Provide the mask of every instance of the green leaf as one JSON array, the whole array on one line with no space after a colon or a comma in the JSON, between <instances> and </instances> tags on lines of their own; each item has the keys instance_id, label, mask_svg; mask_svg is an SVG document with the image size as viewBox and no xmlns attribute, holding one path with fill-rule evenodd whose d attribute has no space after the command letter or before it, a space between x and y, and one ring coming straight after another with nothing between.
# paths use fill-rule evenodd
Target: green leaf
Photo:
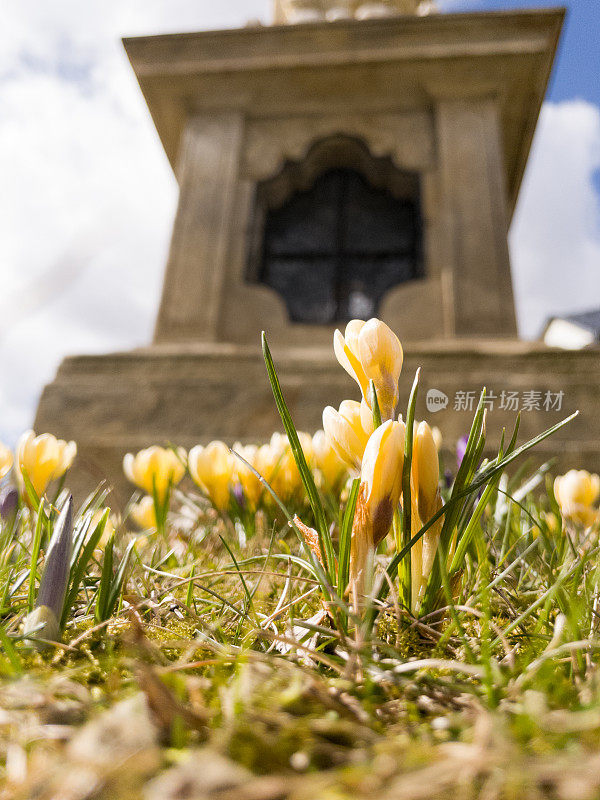
<instances>
[{"instance_id":1,"label":"green leaf","mask_svg":"<svg viewBox=\"0 0 600 800\"><path fill-rule=\"evenodd\" d=\"M70 587L67 594L60 623L62 630L66 624L69 612L75 601L82 581L93 552L101 538L111 509L107 508L90 536L82 546L71 568Z\"/></svg>"},{"instance_id":2,"label":"green leaf","mask_svg":"<svg viewBox=\"0 0 600 800\"><path fill-rule=\"evenodd\" d=\"M402 541L403 547L410 541L412 528L411 511L411 486L410 482L411 474L413 444L414 422L420 372L420 367L416 373L410 395L407 410L406 423L405 447L402 480ZM400 589L400 595L405 606L410 612L412 591L411 566L411 558L406 558L402 563L399 571Z\"/></svg>"},{"instance_id":3,"label":"green leaf","mask_svg":"<svg viewBox=\"0 0 600 800\"><path fill-rule=\"evenodd\" d=\"M352 483L345 510L340 530L339 551L338 582L338 596L343 599L348 584L351 544L351 539L352 529L360 484L360 478L355 478Z\"/></svg>"},{"instance_id":4,"label":"green leaf","mask_svg":"<svg viewBox=\"0 0 600 800\"><path fill-rule=\"evenodd\" d=\"M381 413L374 381L370 379L369 388L374 428L377 429L382 423Z\"/></svg>"},{"instance_id":5,"label":"green leaf","mask_svg":"<svg viewBox=\"0 0 600 800\"><path fill-rule=\"evenodd\" d=\"M107 615L108 597L112 581L113 558L114 542L114 533L110 538L104 550L104 553L100 583L97 593L95 616L96 622L102 622L108 618L109 614Z\"/></svg>"},{"instance_id":6,"label":"green leaf","mask_svg":"<svg viewBox=\"0 0 600 800\"><path fill-rule=\"evenodd\" d=\"M319 582L326 598L330 598L333 592L333 588L321 564L316 556L306 542L304 536L285 506L277 494L263 476L245 459L240 454L231 449L232 454L246 466L260 481L263 486L269 493L286 518L290 527L294 530L300 542L305 549L310 560L309 562L302 562L310 566L311 572ZM291 556L286 556L299 563L301 559ZM247 558L239 564L252 563Z\"/></svg>"},{"instance_id":7,"label":"green leaf","mask_svg":"<svg viewBox=\"0 0 600 800\"><path fill-rule=\"evenodd\" d=\"M313 513L326 573L331 584L335 584L336 563L334 549L321 500L311 472L308 466L291 416L283 395L268 344L265 332L262 331L262 344L263 354L271 386L277 407L289 441L291 449L310 503Z\"/></svg>"},{"instance_id":8,"label":"green leaf","mask_svg":"<svg viewBox=\"0 0 600 800\"><path fill-rule=\"evenodd\" d=\"M483 387L470 430L464 456L457 473L448 502L444 506L444 520L440 536L438 548L445 559L450 549L450 544L453 534L459 527L459 521L462 514L468 513L467 503L459 502L462 492L475 473L485 442L485 402L486 391ZM421 614L431 611L436 599L439 595L443 583L438 560L435 560L421 605Z\"/></svg>"},{"instance_id":9,"label":"green leaf","mask_svg":"<svg viewBox=\"0 0 600 800\"><path fill-rule=\"evenodd\" d=\"M450 580L455 572L462 568L463 561L467 550L473 538L478 523L484 510L488 503L493 492L496 490L501 475L497 475L488 485L483 492L476 507L469 520L458 542L449 571Z\"/></svg>"},{"instance_id":10,"label":"green leaf","mask_svg":"<svg viewBox=\"0 0 600 800\"><path fill-rule=\"evenodd\" d=\"M193 579L195 575L195 563L192 567L190 574L190 578L187 591L186 598L186 606L191 607L193 600L193 593L194 581Z\"/></svg>"},{"instance_id":11,"label":"green leaf","mask_svg":"<svg viewBox=\"0 0 600 800\"><path fill-rule=\"evenodd\" d=\"M135 540L132 540L129 544L122 559L112 582L111 589L108 598L106 619L113 613L123 586L126 570L128 566L131 554L134 548Z\"/></svg>"},{"instance_id":12,"label":"green leaf","mask_svg":"<svg viewBox=\"0 0 600 800\"><path fill-rule=\"evenodd\" d=\"M40 507L40 498L35 490L31 481L25 468L21 467L21 470L20 470L27 494L31 503L33 510L37 512Z\"/></svg>"},{"instance_id":13,"label":"green leaf","mask_svg":"<svg viewBox=\"0 0 600 800\"><path fill-rule=\"evenodd\" d=\"M389 587L403 558L409 554L412 547L441 516L453 510L460 501L475 493L503 471L507 465L566 425L578 415L578 411L563 420L532 439L485 470L480 476L475 478L466 488L451 497L446 505L441 508L389 562L386 570L389 580L382 580L379 590L376 596L380 603L384 601L389 591ZM369 618L364 621L369 630L374 623L379 610L374 607L369 611Z\"/></svg>"},{"instance_id":14,"label":"green leaf","mask_svg":"<svg viewBox=\"0 0 600 800\"><path fill-rule=\"evenodd\" d=\"M44 524L48 521L41 503L38 507L36 526L33 539L30 563L27 606L29 614L33 610L35 602L35 582L37 574L37 563L40 551Z\"/></svg>"},{"instance_id":15,"label":"green leaf","mask_svg":"<svg viewBox=\"0 0 600 800\"><path fill-rule=\"evenodd\" d=\"M22 663L10 638L1 624L0 626L0 642L15 674L22 674Z\"/></svg>"}]
</instances>

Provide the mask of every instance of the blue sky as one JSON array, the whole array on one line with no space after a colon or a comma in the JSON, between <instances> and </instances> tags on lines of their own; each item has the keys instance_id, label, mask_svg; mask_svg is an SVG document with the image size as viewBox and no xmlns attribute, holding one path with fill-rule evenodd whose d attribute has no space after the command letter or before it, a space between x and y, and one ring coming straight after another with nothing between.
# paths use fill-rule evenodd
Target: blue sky
<instances>
[{"instance_id":1,"label":"blue sky","mask_svg":"<svg viewBox=\"0 0 600 800\"><path fill-rule=\"evenodd\" d=\"M600 0L566 0L554 4L545 0L447 0L444 5L454 11L499 10L561 6L567 9L566 19L547 95L547 100L555 103L576 99L584 100L600 108ZM596 170L593 182L600 193L600 171Z\"/></svg>"},{"instance_id":2,"label":"blue sky","mask_svg":"<svg viewBox=\"0 0 600 800\"><path fill-rule=\"evenodd\" d=\"M455 11L500 10L530 8L545 8L558 6L567 7L567 17L561 40L559 53L548 94L548 99L555 102L573 99L583 99L600 106L600 0L568 0L558 3L553 3L546 0L446 0L444 6Z\"/></svg>"},{"instance_id":3,"label":"blue sky","mask_svg":"<svg viewBox=\"0 0 600 800\"><path fill-rule=\"evenodd\" d=\"M10 0L0 4L0 171L4 187L0 195L0 260L2 276L0 307L0 440L10 445L32 421L40 391L53 377L62 358L69 354L109 352L147 345L151 340L177 196L177 186L120 42L121 36L239 26L254 18L269 21L271 0L60 0ZM549 95L544 104L510 234L512 270L520 332L523 337L536 337L548 315L600 306L600 0L572 0ZM544 6L537 0L438 0L443 9L475 11Z\"/></svg>"}]
</instances>

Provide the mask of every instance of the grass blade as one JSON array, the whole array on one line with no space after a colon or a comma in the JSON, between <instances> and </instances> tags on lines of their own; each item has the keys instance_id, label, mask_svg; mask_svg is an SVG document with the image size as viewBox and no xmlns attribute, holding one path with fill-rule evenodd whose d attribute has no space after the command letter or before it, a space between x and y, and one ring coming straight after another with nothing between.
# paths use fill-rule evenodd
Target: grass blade
<instances>
[{"instance_id":1,"label":"grass blade","mask_svg":"<svg viewBox=\"0 0 600 800\"><path fill-rule=\"evenodd\" d=\"M411 511L412 513L411 477L414 425L415 412L420 372L420 367L416 373L409 398L406 419L406 426L405 447L402 480L402 545L405 546L411 539L412 526ZM404 606L410 611L412 594L411 561L410 556L401 562L399 571L400 593Z\"/></svg>"},{"instance_id":2,"label":"grass blade","mask_svg":"<svg viewBox=\"0 0 600 800\"><path fill-rule=\"evenodd\" d=\"M324 562L325 570L331 584L335 583L336 564L332 541L321 500L311 472L306 461L297 433L282 392L264 330L262 336L262 344L263 354L271 386L275 400L295 460L312 509L319 538L319 543Z\"/></svg>"},{"instance_id":3,"label":"grass blade","mask_svg":"<svg viewBox=\"0 0 600 800\"><path fill-rule=\"evenodd\" d=\"M447 504L435 514L431 518L391 560L386 569L388 580L382 580L380 588L376 596L380 604L385 600L389 591L389 587L403 558L410 553L410 549L441 516L446 514L462 500L477 491L494 477L503 471L505 467L521 455L534 447L574 419L580 413L577 411L571 415L527 442L519 448L486 469L484 473L470 483L467 487L450 498ZM370 617L368 622L371 628L379 611L374 605L369 613ZM423 613L427 612L423 608Z\"/></svg>"},{"instance_id":4,"label":"grass blade","mask_svg":"<svg viewBox=\"0 0 600 800\"><path fill-rule=\"evenodd\" d=\"M33 539L30 564L27 606L28 612L32 612L35 604L35 581L37 573L37 563L39 556L41 545L43 529L46 521L46 516L41 504L38 509L36 525Z\"/></svg>"},{"instance_id":5,"label":"grass blade","mask_svg":"<svg viewBox=\"0 0 600 800\"><path fill-rule=\"evenodd\" d=\"M70 609L75 602L82 581L89 562L92 556L93 552L101 538L111 509L107 508L88 539L82 547L74 563L72 562L70 581L70 587L67 594L60 623L62 629L66 623Z\"/></svg>"},{"instance_id":6,"label":"grass blade","mask_svg":"<svg viewBox=\"0 0 600 800\"><path fill-rule=\"evenodd\" d=\"M343 599L348 584L349 576L350 553L351 545L351 535L360 484L360 478L353 479L340 530L339 553L338 578L338 596Z\"/></svg>"},{"instance_id":7,"label":"grass blade","mask_svg":"<svg viewBox=\"0 0 600 800\"><path fill-rule=\"evenodd\" d=\"M96 622L104 622L108 617L110 613L107 613L108 603L108 597L112 580L114 541L114 533L110 538L105 548L100 583L97 594L95 614Z\"/></svg>"}]
</instances>

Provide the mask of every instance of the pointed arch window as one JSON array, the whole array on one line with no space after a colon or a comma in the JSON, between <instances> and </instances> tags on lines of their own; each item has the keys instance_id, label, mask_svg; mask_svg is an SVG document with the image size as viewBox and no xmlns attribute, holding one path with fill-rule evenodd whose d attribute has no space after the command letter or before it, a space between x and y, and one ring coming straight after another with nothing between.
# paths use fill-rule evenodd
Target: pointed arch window
<instances>
[{"instance_id":1,"label":"pointed arch window","mask_svg":"<svg viewBox=\"0 0 600 800\"><path fill-rule=\"evenodd\" d=\"M271 188L271 202L265 202L257 280L278 292L285 301L290 319L295 322L311 324L327 324L376 315L385 293L396 285L421 277L421 231L417 181L396 170L386 159L365 158L364 146L358 149L363 159L348 158L348 147L344 158L340 158L325 160L325 169L304 171L303 180L293 182L303 174L298 170Z\"/></svg>"}]
</instances>

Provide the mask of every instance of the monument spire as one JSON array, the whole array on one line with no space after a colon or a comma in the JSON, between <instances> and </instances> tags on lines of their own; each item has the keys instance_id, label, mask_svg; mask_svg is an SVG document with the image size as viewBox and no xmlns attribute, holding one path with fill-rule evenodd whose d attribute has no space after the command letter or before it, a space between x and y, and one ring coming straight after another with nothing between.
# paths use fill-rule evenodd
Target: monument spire
<instances>
[{"instance_id":1,"label":"monument spire","mask_svg":"<svg viewBox=\"0 0 600 800\"><path fill-rule=\"evenodd\" d=\"M274 0L274 24L294 24L306 22L329 21L353 18L357 19L378 18L400 15L422 15L430 13L436 10L435 0Z\"/></svg>"}]
</instances>

